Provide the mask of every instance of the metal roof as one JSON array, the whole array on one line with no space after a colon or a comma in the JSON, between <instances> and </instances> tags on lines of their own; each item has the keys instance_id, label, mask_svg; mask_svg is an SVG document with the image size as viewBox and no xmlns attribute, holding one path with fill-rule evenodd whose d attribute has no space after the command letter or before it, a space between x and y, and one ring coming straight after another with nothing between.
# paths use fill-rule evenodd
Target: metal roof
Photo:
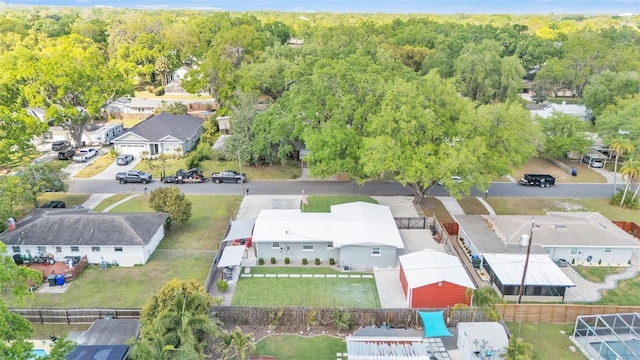
<instances>
[{"instance_id":1,"label":"metal roof","mask_svg":"<svg viewBox=\"0 0 640 360\"><path fill-rule=\"evenodd\" d=\"M348 336L346 339L347 345L348 359L353 360L373 360L378 359L383 360L431 360L431 354L428 344L424 342L422 338L417 337L413 338L383 337L358 337Z\"/></svg>"},{"instance_id":2,"label":"metal roof","mask_svg":"<svg viewBox=\"0 0 640 360\"><path fill-rule=\"evenodd\" d=\"M237 246L226 246L223 251L222 255L218 264L217 267L218 268L237 266L241 264L242 259L244 256L246 248L244 245L239 245Z\"/></svg>"},{"instance_id":3,"label":"metal roof","mask_svg":"<svg viewBox=\"0 0 640 360\"><path fill-rule=\"evenodd\" d=\"M374 204L362 202L355 202L331 206L331 213L304 213L297 209L262 209L256 219L252 242L269 242L280 241L291 242L332 241L335 248L351 245L376 245L391 246L397 248L404 248L403 242L392 214L388 206Z\"/></svg>"},{"instance_id":4,"label":"metal roof","mask_svg":"<svg viewBox=\"0 0 640 360\"><path fill-rule=\"evenodd\" d=\"M562 286L573 287L575 285L551 259L547 254L530 254L525 281L525 286ZM483 254L484 261L489 264L495 274L503 285L520 285L524 268L526 254L501 254Z\"/></svg>"},{"instance_id":5,"label":"metal roof","mask_svg":"<svg viewBox=\"0 0 640 360\"><path fill-rule=\"evenodd\" d=\"M464 287L468 288L475 289L474 284L470 278L458 257L430 249L428 249L404 255L399 257L400 262L408 284L408 288L415 288L444 281Z\"/></svg>"}]
</instances>

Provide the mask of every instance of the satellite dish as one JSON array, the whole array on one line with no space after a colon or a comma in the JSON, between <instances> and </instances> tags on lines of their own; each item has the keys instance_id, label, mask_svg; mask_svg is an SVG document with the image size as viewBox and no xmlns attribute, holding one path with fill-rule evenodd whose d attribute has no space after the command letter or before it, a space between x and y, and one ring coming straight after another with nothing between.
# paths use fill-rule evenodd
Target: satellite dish
<instances>
[{"instance_id":1,"label":"satellite dish","mask_svg":"<svg viewBox=\"0 0 640 360\"><path fill-rule=\"evenodd\" d=\"M529 242L529 235L525 234L524 233L521 237L520 241L520 245L523 246L528 246Z\"/></svg>"}]
</instances>

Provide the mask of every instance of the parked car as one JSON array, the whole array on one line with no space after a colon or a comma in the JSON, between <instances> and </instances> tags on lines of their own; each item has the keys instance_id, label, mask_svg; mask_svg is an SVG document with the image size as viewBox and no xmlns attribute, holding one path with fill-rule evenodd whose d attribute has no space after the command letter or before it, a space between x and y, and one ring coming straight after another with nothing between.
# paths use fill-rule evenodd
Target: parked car
<instances>
[{"instance_id":1,"label":"parked car","mask_svg":"<svg viewBox=\"0 0 640 360\"><path fill-rule=\"evenodd\" d=\"M128 165L134 158L134 156L129 154L119 154L116 160L116 164L119 165Z\"/></svg>"},{"instance_id":2,"label":"parked car","mask_svg":"<svg viewBox=\"0 0 640 360\"><path fill-rule=\"evenodd\" d=\"M455 176L455 175L451 177L452 182L456 185L457 185L463 182L463 179L459 176ZM438 180L438 185L442 186L443 185L443 181L441 179L439 182Z\"/></svg>"},{"instance_id":3,"label":"parked car","mask_svg":"<svg viewBox=\"0 0 640 360\"><path fill-rule=\"evenodd\" d=\"M58 152L58 159L61 160L70 160L74 157L75 153L75 150L71 147L67 148Z\"/></svg>"},{"instance_id":4,"label":"parked car","mask_svg":"<svg viewBox=\"0 0 640 360\"><path fill-rule=\"evenodd\" d=\"M82 149L77 152L76 155L73 156L73 160L76 162L85 162L89 160L91 158L97 155L97 149L93 148L85 148L87 149Z\"/></svg>"},{"instance_id":5,"label":"parked car","mask_svg":"<svg viewBox=\"0 0 640 360\"><path fill-rule=\"evenodd\" d=\"M41 208L66 208L66 204L64 201L56 200L55 201L51 201L41 206Z\"/></svg>"},{"instance_id":6,"label":"parked car","mask_svg":"<svg viewBox=\"0 0 640 360\"><path fill-rule=\"evenodd\" d=\"M568 261L565 259L559 258L561 259L556 259L556 261L555 261L559 268L560 267L567 267L568 265Z\"/></svg>"},{"instance_id":7,"label":"parked car","mask_svg":"<svg viewBox=\"0 0 640 360\"><path fill-rule=\"evenodd\" d=\"M139 183L146 184L152 181L152 175L149 173L145 173L139 170L130 170L132 171L119 172L115 175L115 179L122 184L131 183Z\"/></svg>"},{"instance_id":8,"label":"parked car","mask_svg":"<svg viewBox=\"0 0 640 360\"><path fill-rule=\"evenodd\" d=\"M245 173L240 174L239 172L231 170L226 170L219 173L212 173L211 178L213 182L217 184L223 182L227 182L242 183L247 181Z\"/></svg>"},{"instance_id":9,"label":"parked car","mask_svg":"<svg viewBox=\"0 0 640 360\"><path fill-rule=\"evenodd\" d=\"M68 148L71 147L71 143L69 141L65 140L59 140L53 142L51 147L52 149L52 151L60 151Z\"/></svg>"}]
</instances>

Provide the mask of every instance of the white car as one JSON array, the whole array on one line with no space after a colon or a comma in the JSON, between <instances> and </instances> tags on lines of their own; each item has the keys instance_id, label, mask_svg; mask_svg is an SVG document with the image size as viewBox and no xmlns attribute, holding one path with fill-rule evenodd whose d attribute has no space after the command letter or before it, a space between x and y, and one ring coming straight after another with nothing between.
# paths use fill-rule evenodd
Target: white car
<instances>
[{"instance_id":1,"label":"white car","mask_svg":"<svg viewBox=\"0 0 640 360\"><path fill-rule=\"evenodd\" d=\"M452 176L451 178L453 183L456 185L457 185L464 181L463 180L460 176ZM442 186L443 185L443 181L441 179L439 182L438 180L438 185Z\"/></svg>"},{"instance_id":2,"label":"white car","mask_svg":"<svg viewBox=\"0 0 640 360\"><path fill-rule=\"evenodd\" d=\"M81 149L73 156L73 160L76 162L85 162L89 160L91 158L97 155L97 150L94 148L89 148L85 149Z\"/></svg>"}]
</instances>

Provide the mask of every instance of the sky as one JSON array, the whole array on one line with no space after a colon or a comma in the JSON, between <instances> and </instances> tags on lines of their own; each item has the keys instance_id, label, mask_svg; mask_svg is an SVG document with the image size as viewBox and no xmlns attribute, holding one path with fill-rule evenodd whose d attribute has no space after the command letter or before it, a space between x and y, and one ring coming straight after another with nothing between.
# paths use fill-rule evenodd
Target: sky
<instances>
[{"instance_id":1,"label":"sky","mask_svg":"<svg viewBox=\"0 0 640 360\"><path fill-rule=\"evenodd\" d=\"M466 13L471 14L583 14L587 15L596 14L640 14L640 0L531 0L525 1L515 0L372 0L185 0L9 0L4 3L24 5L77 6L96 6L167 9L202 9L232 11L247 11L268 10L292 12L315 12L324 11L344 13L351 12L376 13L421 13L444 14Z\"/></svg>"}]
</instances>

